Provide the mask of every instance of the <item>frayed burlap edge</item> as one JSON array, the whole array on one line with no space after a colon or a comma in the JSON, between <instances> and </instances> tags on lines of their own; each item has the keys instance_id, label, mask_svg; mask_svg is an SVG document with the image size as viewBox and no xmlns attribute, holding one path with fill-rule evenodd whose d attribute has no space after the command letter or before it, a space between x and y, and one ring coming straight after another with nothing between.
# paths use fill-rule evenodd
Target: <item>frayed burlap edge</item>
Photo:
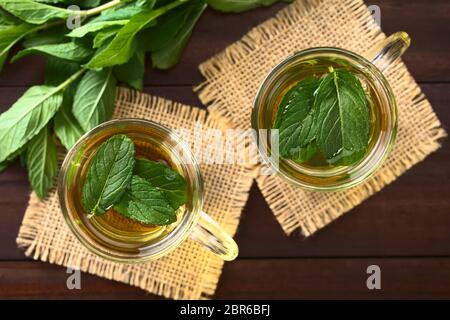
<instances>
[{"instance_id":1,"label":"frayed burlap edge","mask_svg":"<svg viewBox=\"0 0 450 320\"><path fill-rule=\"evenodd\" d=\"M58 201L55 196L56 190L53 190L51 195L42 202L34 193L31 192L29 202L16 241L19 247L25 250L25 255L44 262L68 267L75 266L84 272L138 287L148 292L168 298L179 299L210 299L214 294L224 265L224 261L212 255L208 258L207 267L202 275L201 288L197 289L198 295L194 295L188 287L175 286L169 283L144 277L140 274L128 269L133 265L115 263L105 260L86 251L86 255L73 255L69 248L44 246L39 243L39 235L43 227L43 223L47 223L49 205L48 201ZM150 113L166 113L175 117L180 117L193 122L198 121L224 129L223 124L219 124L213 119L209 119L205 110L193 107L188 107L179 103L158 97L148 95L124 88L120 88L117 93L116 104L116 112L119 105L128 103L134 105L147 106L151 109ZM228 214L225 221L219 221L225 230L233 236L236 232L243 207L248 197L249 191L257 172L257 167L249 165L250 166L242 166L241 176L235 178L238 180L238 196L232 199L231 206L235 211ZM69 232L68 228L64 222L64 227Z\"/></svg>"},{"instance_id":2,"label":"frayed burlap edge","mask_svg":"<svg viewBox=\"0 0 450 320\"><path fill-rule=\"evenodd\" d=\"M392 80L401 82L404 89L404 94L414 97L412 105L422 117L428 133L427 140L419 146L412 146L412 151L405 156L397 165L384 166L377 173L364 183L352 189L345 197L341 197L323 212L306 214L301 219L294 213L300 209L293 207L285 195L282 180L278 177L260 175L256 178L258 186L262 192L268 204L285 232L289 234L296 230L300 231L304 237L314 233L359 204L392 182L411 167L420 162L428 155L441 147L440 141L447 136L430 104L402 61L399 61L388 70ZM247 33L242 39L229 46L223 51L200 65L199 69L206 80L194 88L202 102L207 105L211 117L229 126L240 128L245 127L239 119L235 119L227 103L217 96L217 92L221 92L220 84L214 81L219 78L238 62L256 49L288 31L295 24L302 23L302 17L318 4L325 0L297 0L295 3L278 12L276 16L267 20ZM371 17L362 0L345 0L345 4L353 14L351 18L356 20L364 29L364 36L375 41L380 41L387 38Z\"/></svg>"}]
</instances>

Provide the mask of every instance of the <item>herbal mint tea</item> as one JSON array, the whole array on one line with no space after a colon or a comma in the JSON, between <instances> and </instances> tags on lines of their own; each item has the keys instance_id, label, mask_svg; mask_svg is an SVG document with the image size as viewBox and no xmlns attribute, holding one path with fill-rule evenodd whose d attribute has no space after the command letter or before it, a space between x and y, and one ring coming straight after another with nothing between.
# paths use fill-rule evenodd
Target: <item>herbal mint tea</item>
<instances>
[{"instance_id":1,"label":"herbal mint tea","mask_svg":"<svg viewBox=\"0 0 450 320\"><path fill-rule=\"evenodd\" d=\"M319 59L313 61L306 67L281 90L275 100L275 107L272 116L272 128L279 130L279 154L281 158L289 160L299 165L314 169L323 169L341 166L351 166L356 164L364 158L380 129L378 100L370 85L358 77L351 67Z\"/></svg>"},{"instance_id":2,"label":"herbal mint tea","mask_svg":"<svg viewBox=\"0 0 450 320\"><path fill-rule=\"evenodd\" d=\"M144 136L152 136L147 133L141 134L114 134L92 148L86 147L91 151L88 157L81 162L80 177L73 189L72 205L78 213L78 217L87 230L89 235L108 246L119 247L123 250L135 251L143 247L160 240L171 232L182 219L184 212L184 206L188 200L187 184L176 161L170 156L170 152L151 142L144 140Z\"/></svg>"}]
</instances>

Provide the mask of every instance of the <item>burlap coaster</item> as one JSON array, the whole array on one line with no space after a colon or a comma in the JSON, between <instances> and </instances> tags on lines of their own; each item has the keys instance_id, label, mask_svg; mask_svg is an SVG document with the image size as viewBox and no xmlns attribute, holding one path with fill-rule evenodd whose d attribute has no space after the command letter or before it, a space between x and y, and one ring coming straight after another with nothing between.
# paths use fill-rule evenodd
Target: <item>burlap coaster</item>
<instances>
[{"instance_id":1,"label":"burlap coaster","mask_svg":"<svg viewBox=\"0 0 450 320\"><path fill-rule=\"evenodd\" d=\"M224 120L237 128L249 128L252 103L258 88L265 75L284 58L296 52L310 47L333 46L349 49L360 54L367 52L385 36L373 19L362 0L298 0L273 17L252 30L238 42L231 45L221 53L200 65L200 70L207 80L196 89L202 102L207 105L212 117ZM387 77L394 91L398 103L399 127L395 148L383 167L365 183L346 191L330 193L314 193L301 190L286 183L277 176L258 176L257 181L258 185L285 232L290 233L298 228L307 237L351 209L394 180L415 164L423 160L426 156L440 147L438 140L446 135L429 103L403 63L400 61L388 70Z\"/></svg>"},{"instance_id":2,"label":"burlap coaster","mask_svg":"<svg viewBox=\"0 0 450 320\"><path fill-rule=\"evenodd\" d=\"M189 239L173 252L159 260L143 264L128 265L109 262L92 254L80 244L67 227L61 214L56 193L52 192L46 201L41 202L32 194L17 239L19 246L26 249L26 255L40 260L65 266L77 267L86 272L139 287L152 293L175 299L196 299L207 298L214 294L223 266L222 260ZM204 211L208 213L233 236L235 234L242 209L248 197L248 193L255 175L255 169L247 166L228 164L214 164L200 163L204 181L205 196ZM116 102L115 118L142 118L151 120L184 132L184 138L192 144L194 138L191 134L195 126L201 125L203 129L224 129L214 120L207 118L207 111L158 98L120 88ZM205 139L201 145L213 153L220 153L219 146Z\"/></svg>"}]
</instances>

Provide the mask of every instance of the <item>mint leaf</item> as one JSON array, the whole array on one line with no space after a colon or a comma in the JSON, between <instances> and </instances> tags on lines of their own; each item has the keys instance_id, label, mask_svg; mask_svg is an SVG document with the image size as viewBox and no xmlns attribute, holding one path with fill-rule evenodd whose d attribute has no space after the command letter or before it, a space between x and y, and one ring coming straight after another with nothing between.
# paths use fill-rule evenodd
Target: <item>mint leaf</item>
<instances>
[{"instance_id":1,"label":"mint leaf","mask_svg":"<svg viewBox=\"0 0 450 320\"><path fill-rule=\"evenodd\" d=\"M114 206L114 210L131 219L145 224L162 225L167 225L176 221L176 211L170 205L168 201L164 196L162 192L156 188L148 181L138 176L134 175L131 181L131 185L122 198L119 203Z\"/></svg>"},{"instance_id":2,"label":"mint leaf","mask_svg":"<svg viewBox=\"0 0 450 320\"><path fill-rule=\"evenodd\" d=\"M102 2L102 0L76 0L75 3L76 4L77 4L83 8L93 8L99 6ZM61 2L62 1L66 3L73 4L74 1L70 0L52 0Z\"/></svg>"},{"instance_id":3,"label":"mint leaf","mask_svg":"<svg viewBox=\"0 0 450 320\"><path fill-rule=\"evenodd\" d=\"M56 26L37 32L33 33L27 36L25 40L21 43L23 47L27 48L32 47L43 45L54 44L60 43L66 40L65 35L67 29L60 26Z\"/></svg>"},{"instance_id":4,"label":"mint leaf","mask_svg":"<svg viewBox=\"0 0 450 320\"><path fill-rule=\"evenodd\" d=\"M124 3L122 4L104 11L98 16L91 20L93 22L105 21L122 20L129 19L135 15L144 11L152 8L153 4L153 1L145 1L142 5L142 1L138 1L130 3Z\"/></svg>"},{"instance_id":5,"label":"mint leaf","mask_svg":"<svg viewBox=\"0 0 450 320\"><path fill-rule=\"evenodd\" d=\"M108 68L100 71L89 71L84 75L79 84L74 99L74 103L72 108L74 116L78 121L81 127L86 131L90 130L99 124L111 118L113 111L116 92L116 81L112 73L112 69Z\"/></svg>"},{"instance_id":6,"label":"mint leaf","mask_svg":"<svg viewBox=\"0 0 450 320\"><path fill-rule=\"evenodd\" d=\"M20 23L20 20L9 13L3 10L0 10L0 25L4 26L11 25L15 25Z\"/></svg>"},{"instance_id":7,"label":"mint leaf","mask_svg":"<svg viewBox=\"0 0 450 320\"><path fill-rule=\"evenodd\" d=\"M18 101L16 101L10 109L0 115L0 163L4 160L11 154L22 146L41 131L41 130L54 115L61 105L63 97L61 91L61 87L47 86L33 86L26 91Z\"/></svg>"},{"instance_id":8,"label":"mint leaf","mask_svg":"<svg viewBox=\"0 0 450 320\"><path fill-rule=\"evenodd\" d=\"M32 187L37 196L42 199L45 198L48 193L53 186L58 169L57 152L56 145L50 132L49 124L47 125L31 140L26 150L26 163L29 179Z\"/></svg>"},{"instance_id":9,"label":"mint leaf","mask_svg":"<svg viewBox=\"0 0 450 320\"><path fill-rule=\"evenodd\" d=\"M299 148L293 150L291 157L292 160L298 163L303 163L309 160L317 153L318 149L318 148L315 142L311 142L304 147L297 147Z\"/></svg>"},{"instance_id":10,"label":"mint leaf","mask_svg":"<svg viewBox=\"0 0 450 320\"><path fill-rule=\"evenodd\" d=\"M45 84L47 85L56 86L60 84L66 80L72 75L77 72L80 68L78 63L67 60L61 59L50 55L47 59L45 74Z\"/></svg>"},{"instance_id":11,"label":"mint leaf","mask_svg":"<svg viewBox=\"0 0 450 320\"><path fill-rule=\"evenodd\" d=\"M146 51L155 51L159 50L168 45L173 38L180 32L188 17L193 7L190 3L187 3L171 11L159 18L156 25L147 29L141 34L139 38L140 42L144 44Z\"/></svg>"},{"instance_id":12,"label":"mint leaf","mask_svg":"<svg viewBox=\"0 0 450 320\"><path fill-rule=\"evenodd\" d=\"M65 95L64 98L63 103L61 107L56 114L54 120L54 130L56 135L67 150L71 148L84 133L84 131L79 124L73 115L72 110L71 99Z\"/></svg>"},{"instance_id":13,"label":"mint leaf","mask_svg":"<svg viewBox=\"0 0 450 320\"><path fill-rule=\"evenodd\" d=\"M75 143L85 132L81 127L73 115L72 108L74 97L79 81L76 81L65 89L62 106L60 108L57 112L54 118L54 130L61 143L69 150ZM46 73L46 83L55 85L60 83L79 70L79 65L73 62L53 57L49 57L47 62Z\"/></svg>"},{"instance_id":14,"label":"mint leaf","mask_svg":"<svg viewBox=\"0 0 450 320\"><path fill-rule=\"evenodd\" d=\"M93 48L98 48L102 47L105 43L107 41L112 39L117 33L121 28L121 26L112 26L114 27L109 27L97 32L94 38L93 44Z\"/></svg>"},{"instance_id":15,"label":"mint leaf","mask_svg":"<svg viewBox=\"0 0 450 320\"><path fill-rule=\"evenodd\" d=\"M0 71L1 71L6 60L9 52L11 48L30 32L33 30L33 26L28 24L21 24L19 25L6 26L5 28L0 29Z\"/></svg>"},{"instance_id":16,"label":"mint leaf","mask_svg":"<svg viewBox=\"0 0 450 320\"><path fill-rule=\"evenodd\" d=\"M86 34L102 30L103 29L114 26L122 26L128 23L129 19L127 19L123 20L101 21L93 21L86 24L73 30L69 33L66 35L69 37L79 38L85 36Z\"/></svg>"},{"instance_id":17,"label":"mint leaf","mask_svg":"<svg viewBox=\"0 0 450 320\"><path fill-rule=\"evenodd\" d=\"M194 26L207 6L204 0L198 0L190 3L187 8L179 8L180 11L186 11L184 21L179 19L177 15L171 16L172 12L162 17L163 22L157 24L155 31L160 35L165 35L166 39L165 45L160 38L156 37L157 46L156 44L151 53L153 66L160 69L168 69L175 65L179 60L184 49L192 33ZM151 34L149 37L150 43L153 43ZM178 25L178 30L174 30L174 25ZM160 48L157 47L159 43Z\"/></svg>"},{"instance_id":18,"label":"mint leaf","mask_svg":"<svg viewBox=\"0 0 450 320\"><path fill-rule=\"evenodd\" d=\"M132 140L124 135L115 135L103 143L98 149L92 159L86 176L82 190L81 202L86 212L92 215L97 215L105 213L111 206L118 202L129 185L131 180L134 163L134 145Z\"/></svg>"},{"instance_id":19,"label":"mint leaf","mask_svg":"<svg viewBox=\"0 0 450 320\"><path fill-rule=\"evenodd\" d=\"M290 89L283 98L277 111L275 122L273 127L279 130L279 151L281 156L287 158L298 158L298 160L304 158L297 155L300 149L304 147L313 140L307 137L312 127L313 113L314 95L320 83L320 79L313 77L308 77L301 81Z\"/></svg>"},{"instance_id":20,"label":"mint leaf","mask_svg":"<svg viewBox=\"0 0 450 320\"><path fill-rule=\"evenodd\" d=\"M317 135L317 143L320 150L324 155L328 162L343 165L349 165L361 159L367 150L368 145L370 128L368 102L359 79L352 73L343 69L336 69L325 77L318 88L315 104L315 110L314 121L317 125L316 133Z\"/></svg>"},{"instance_id":21,"label":"mint leaf","mask_svg":"<svg viewBox=\"0 0 450 320\"><path fill-rule=\"evenodd\" d=\"M123 65L119 65L114 67L114 74L118 80L137 90L143 90L143 79L145 71L145 53L142 51L137 51L129 61Z\"/></svg>"},{"instance_id":22,"label":"mint leaf","mask_svg":"<svg viewBox=\"0 0 450 320\"><path fill-rule=\"evenodd\" d=\"M111 25L100 30L95 34L93 47L98 48L102 47L106 41L111 41L114 36L119 32L123 25L121 24L115 25L113 22L119 20L124 21L128 21L135 15L144 11L148 10L153 7L154 1L150 0L148 1L140 1L129 3L125 3L116 7L103 11L101 15L91 20L89 23L97 23L106 22L104 23L112 22ZM147 26L148 27L156 24L156 20L150 22Z\"/></svg>"},{"instance_id":23,"label":"mint leaf","mask_svg":"<svg viewBox=\"0 0 450 320\"><path fill-rule=\"evenodd\" d=\"M95 52L91 49L74 42L66 42L68 43L48 44L40 45L27 48L18 52L11 60L12 63L23 57L29 54L34 53L39 53L44 54L71 61L78 62L83 62L90 58L93 54Z\"/></svg>"},{"instance_id":24,"label":"mint leaf","mask_svg":"<svg viewBox=\"0 0 450 320\"><path fill-rule=\"evenodd\" d=\"M0 0L0 6L7 11L24 21L33 24L41 24L53 19L67 19L73 12L69 10L45 4L37 2L30 0Z\"/></svg>"},{"instance_id":25,"label":"mint leaf","mask_svg":"<svg viewBox=\"0 0 450 320\"><path fill-rule=\"evenodd\" d=\"M253 9L262 6L268 6L278 1L279 0L207 0L208 5L212 7L213 9L218 10L224 12L233 12L237 13Z\"/></svg>"},{"instance_id":26,"label":"mint leaf","mask_svg":"<svg viewBox=\"0 0 450 320\"><path fill-rule=\"evenodd\" d=\"M132 17L126 25L122 28L108 45L97 53L86 65L87 68L94 69L102 68L125 63L131 58L136 48L136 43L135 38L138 32L147 27L157 18L172 9L185 2L185 0L176 0L165 6L154 10L148 8L144 11L139 13Z\"/></svg>"},{"instance_id":27,"label":"mint leaf","mask_svg":"<svg viewBox=\"0 0 450 320\"><path fill-rule=\"evenodd\" d=\"M174 170L165 164L145 159L137 159L134 170L134 174L145 179L158 190L162 192L169 202L173 209L176 209L187 202L187 186L184 177Z\"/></svg>"}]
</instances>

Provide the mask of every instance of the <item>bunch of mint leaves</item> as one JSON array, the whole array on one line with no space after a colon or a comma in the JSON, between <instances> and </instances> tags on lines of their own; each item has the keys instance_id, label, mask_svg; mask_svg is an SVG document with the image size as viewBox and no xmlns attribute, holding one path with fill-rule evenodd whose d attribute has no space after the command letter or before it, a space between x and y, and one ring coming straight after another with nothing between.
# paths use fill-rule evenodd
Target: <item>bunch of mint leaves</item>
<instances>
[{"instance_id":1,"label":"bunch of mint leaves","mask_svg":"<svg viewBox=\"0 0 450 320\"><path fill-rule=\"evenodd\" d=\"M135 150L133 141L125 135L118 134L111 137L100 145L90 163L81 193L81 202L85 210L90 216L101 215L111 208L125 216L140 223L156 225L167 225L175 222L177 218L176 213L177 209L187 201L187 191L186 180L177 172L165 164L142 158L135 158Z\"/></svg>"},{"instance_id":2,"label":"bunch of mint leaves","mask_svg":"<svg viewBox=\"0 0 450 320\"><path fill-rule=\"evenodd\" d=\"M317 152L321 152L327 162L333 165L351 165L362 159L367 151L370 135L370 124L368 102L367 97L360 81L352 72L342 68L334 69L330 67L329 73L321 77L311 76L302 80L289 89L282 99L272 127L279 130L279 153L281 157L300 163L310 160Z\"/></svg>"},{"instance_id":3,"label":"bunch of mint leaves","mask_svg":"<svg viewBox=\"0 0 450 320\"><path fill-rule=\"evenodd\" d=\"M60 142L67 149L71 148L81 135L112 117L117 84L122 84L138 90L142 90L146 56L150 58L152 66L159 69L169 69L177 63L197 21L207 6L223 12L240 12L265 5L270 5L279 0L136 0L73 0L0 0L0 72L10 55L10 50L17 46L22 49L9 60L12 64L30 54L41 54L47 56L46 79L44 84L30 87L6 112L0 115L0 172L18 157L26 167L31 185L38 197L45 198L52 187L58 170L57 146ZM79 27L69 30L70 22L78 17L82 23ZM81 10L76 12L72 10L70 5L77 5Z\"/></svg>"}]
</instances>

